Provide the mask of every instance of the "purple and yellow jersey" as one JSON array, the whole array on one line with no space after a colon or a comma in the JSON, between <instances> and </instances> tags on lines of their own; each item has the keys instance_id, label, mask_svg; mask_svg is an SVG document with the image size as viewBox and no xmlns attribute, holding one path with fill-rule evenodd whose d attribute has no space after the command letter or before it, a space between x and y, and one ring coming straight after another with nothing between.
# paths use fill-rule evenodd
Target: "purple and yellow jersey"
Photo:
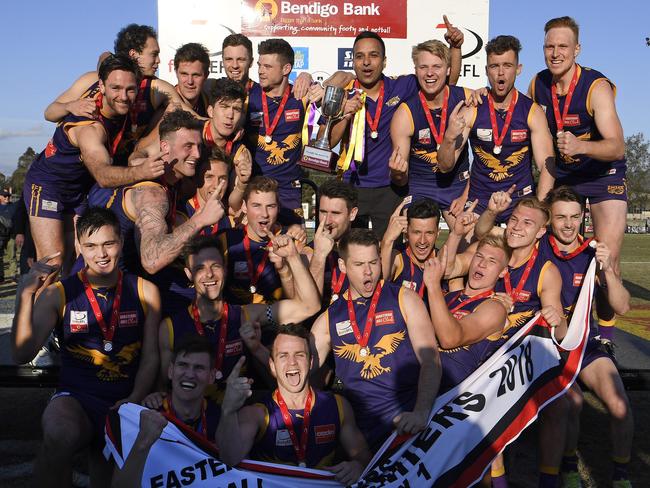
<instances>
[{"instance_id":1,"label":"purple and yellow jersey","mask_svg":"<svg viewBox=\"0 0 650 488\"><path fill-rule=\"evenodd\" d=\"M190 424L183 422L184 425L201 436L204 436L210 442L214 444L215 442L215 436L221 414L220 405L209 399L204 399L201 414L194 423ZM165 414L180 421L180 420L176 414L172 409L168 398L164 398L162 407L160 411ZM205 426L203 421L205 419Z\"/></svg>"},{"instance_id":2,"label":"purple and yellow jersey","mask_svg":"<svg viewBox=\"0 0 650 488\"><path fill-rule=\"evenodd\" d=\"M86 196L94 183L94 179L83 162L80 149L70 141L68 132L71 128L100 124L106 132L106 147L110 154L112 142L124 128L124 117L113 119L101 118L96 120L91 118L68 115L58 123L53 136L28 170L26 177L24 197L29 197L32 192L31 184L35 184L59 196L58 200L66 208L79 205ZM45 200L35 200L25 202L31 215L38 216L39 209L42 205L44 210L53 210L45 207ZM58 206L55 202L54 207Z\"/></svg>"},{"instance_id":3,"label":"purple and yellow jersey","mask_svg":"<svg viewBox=\"0 0 650 488\"><path fill-rule=\"evenodd\" d=\"M423 286L423 269L411 259L410 253L405 248L398 253L395 257L396 268L391 281L414 291L418 294Z\"/></svg>"},{"instance_id":4,"label":"purple and yellow jersey","mask_svg":"<svg viewBox=\"0 0 650 488\"><path fill-rule=\"evenodd\" d=\"M228 305L228 316L226 338L223 361L219 370L223 374L215 382L219 390L225 390L225 383L233 368L241 356L246 353L244 344L239 333L239 328L246 318L245 313L242 313L242 307L238 305ZM174 344L180 343L186 335L197 335L198 331L196 329L192 313L192 304L185 308L164 319L163 323L168 334L170 349L174 349ZM221 319L217 319L206 323L202 323L205 337L214 348L216 357L218 349ZM246 375L246 362L243 369L241 374Z\"/></svg>"},{"instance_id":5,"label":"purple and yellow jersey","mask_svg":"<svg viewBox=\"0 0 650 488\"><path fill-rule=\"evenodd\" d=\"M600 72L576 64L578 75L577 81L564 122L563 130L570 132L580 140L599 141L602 137L597 128L591 103L591 96L593 88L601 81L607 81L616 94L616 86ZM556 172L559 179L572 176L581 179L596 179L602 176L616 174L624 178L626 169L626 159L607 162L596 160L585 155L579 155L569 156L560 154L556 146ZM554 113L551 91L552 81L552 75L548 69L540 72L536 75L531 85L532 89L532 98L544 108L550 131L556 143L558 129ZM566 95L558 97L559 110L560 114L564 114Z\"/></svg>"},{"instance_id":6,"label":"purple and yellow jersey","mask_svg":"<svg viewBox=\"0 0 650 488\"><path fill-rule=\"evenodd\" d=\"M127 397L132 391L139 365L143 338L143 326L146 317L147 309L143 291L143 280L135 275L124 273L119 318L112 341L113 349L109 352L105 351L102 333L85 292L84 285L77 273L55 284L61 295L60 319L55 331L61 342L61 357L60 388L81 391L87 394L114 402ZM110 324L115 288L93 288L97 302L108 325Z\"/></svg>"},{"instance_id":7,"label":"purple and yellow jersey","mask_svg":"<svg viewBox=\"0 0 650 488\"><path fill-rule=\"evenodd\" d=\"M272 140L268 145L265 141L265 132L262 102L262 87L256 83L249 93L249 99L247 117L245 124L245 143L251 154L253 162L253 175L263 175L276 179L279 186L279 200L282 207L293 210L301 207L300 169L297 163L300 159L302 147L302 130L306 107L306 101L297 99L290 93L282 113L272 133ZM269 122L272 124L283 97L267 97L269 117Z\"/></svg>"},{"instance_id":8,"label":"purple and yellow jersey","mask_svg":"<svg viewBox=\"0 0 650 488\"><path fill-rule=\"evenodd\" d=\"M344 180L358 187L376 188L390 185L390 173L388 163L391 154L393 150L390 135L390 127L393 114L401 102L416 93L418 89L417 78L413 75L405 75L394 78L382 75L384 86L384 97L379 121L377 129L378 135L376 139L371 138L372 130L366 120L365 127L365 146L363 162L359 165L353 162L351 169L344 174ZM366 97L366 111L370 118L374 120L378 104L376 100ZM352 89L353 82L347 88Z\"/></svg>"},{"instance_id":9,"label":"purple and yellow jersey","mask_svg":"<svg viewBox=\"0 0 650 488\"><path fill-rule=\"evenodd\" d=\"M251 303L272 303L282 298L282 286L281 281L273 263L267 258L264 268L255 285L256 291L251 293L251 272L257 273L257 267L262 261L268 241L262 241L250 240L250 251L253 264L255 269L249 271L247 258L244 246L245 229L232 228L218 235L224 250L224 259L227 272L227 281L224 293L224 300L231 304L245 305Z\"/></svg>"},{"instance_id":10,"label":"purple and yellow jersey","mask_svg":"<svg viewBox=\"0 0 650 488\"><path fill-rule=\"evenodd\" d=\"M211 226L207 226L200 230L199 235L218 235L228 229L235 228L235 223L234 218L227 215L224 215L219 221ZM185 221L190 219L196 212L194 197L185 201L183 206L177 210L177 220L182 219Z\"/></svg>"},{"instance_id":11,"label":"purple and yellow jersey","mask_svg":"<svg viewBox=\"0 0 650 488\"><path fill-rule=\"evenodd\" d=\"M512 196L512 203L509 209L500 216L507 218L519 199L530 194L534 194L535 186L532 170L532 149L529 122L533 111L541 109L530 99L518 91L518 97L507 133L503 139L501 152L497 156L493 151L495 146L488 101L486 96L483 97L483 103L478 106L469 136L473 154L473 161L470 174L469 202L479 198L478 213L485 209L492 193L498 191L506 191L515 183L516 189ZM505 122L507 110L496 110L496 121L500 136Z\"/></svg>"},{"instance_id":12,"label":"purple and yellow jersey","mask_svg":"<svg viewBox=\"0 0 650 488\"><path fill-rule=\"evenodd\" d=\"M420 366L409 339L406 321L407 314L403 307L401 297L403 289L399 284L384 283L377 303L374 324L368 342L369 353L365 357L360 354L361 349L355 337L348 312L347 294L331 304L326 313L335 366L336 375L344 384L344 394L353 406L359 427L370 445L374 445L393 429L393 417L404 411L412 411L417 395ZM364 330L371 299L357 298L353 305L360 331Z\"/></svg>"},{"instance_id":13,"label":"purple and yellow jersey","mask_svg":"<svg viewBox=\"0 0 650 488\"><path fill-rule=\"evenodd\" d=\"M310 421L305 463L307 468L321 468L333 465L340 431L344 421L342 399L336 394L312 389L314 396L310 414ZM277 401L277 390L261 403L255 404L265 411L265 425L258 433L250 455L252 459L281 464L298 465L299 462L287 427L284 422L280 408ZM304 409L297 410L287 409L292 418L293 428L299 443L303 427Z\"/></svg>"},{"instance_id":14,"label":"purple and yellow jersey","mask_svg":"<svg viewBox=\"0 0 650 488\"><path fill-rule=\"evenodd\" d=\"M487 358L494 350L491 343L501 337L500 331L476 343L466 345L452 349L445 349L439 348L442 368L442 373L440 391L441 393L449 390L461 382L474 372ZM475 301L469 302L454 312L454 317L459 320L473 312L484 302L491 299L489 296ZM460 291L447 293L445 297L449 311L453 310L469 297Z\"/></svg>"},{"instance_id":15,"label":"purple and yellow jersey","mask_svg":"<svg viewBox=\"0 0 650 488\"><path fill-rule=\"evenodd\" d=\"M333 283L333 269L337 280L338 281L343 274L338 263L339 255L336 249L333 249L325 262L323 290L321 303L327 308L331 303L333 299L337 299L342 296L349 289L349 282L346 275L344 276L341 282L340 288L336 290L337 283ZM313 241L308 243L304 252L309 253L313 253L314 244Z\"/></svg>"},{"instance_id":16,"label":"purple and yellow jersey","mask_svg":"<svg viewBox=\"0 0 650 488\"><path fill-rule=\"evenodd\" d=\"M464 147L453 170L447 173L439 173L437 158L437 144L432 133L417 92L401 104L408 110L411 122L412 132L409 162L408 178L409 194L413 196L414 200L424 197L432 199L443 209L448 209L452 201L462 195L469 177L469 149ZM469 90L465 88L454 86L448 86L449 94L446 118L457 104L467 98ZM441 115L441 108L430 111L435 128L440 131Z\"/></svg>"}]
</instances>

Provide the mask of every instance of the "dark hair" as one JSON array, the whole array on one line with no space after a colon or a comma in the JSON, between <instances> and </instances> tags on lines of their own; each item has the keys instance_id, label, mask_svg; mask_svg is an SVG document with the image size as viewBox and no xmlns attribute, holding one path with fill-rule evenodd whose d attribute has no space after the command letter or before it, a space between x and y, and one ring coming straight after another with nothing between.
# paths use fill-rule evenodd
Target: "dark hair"
<instances>
[{"instance_id":1,"label":"dark hair","mask_svg":"<svg viewBox=\"0 0 650 488\"><path fill-rule=\"evenodd\" d=\"M198 61L202 64L204 73L207 77L209 73L210 61L208 49L200 43L187 43L178 48L174 57L174 69L178 70L180 63L185 62L193 62Z\"/></svg>"},{"instance_id":2,"label":"dark hair","mask_svg":"<svg viewBox=\"0 0 650 488\"><path fill-rule=\"evenodd\" d=\"M354 52L354 47L358 41L365 39L372 39L376 40L380 43L382 51L382 56L385 56L385 44L383 40L376 32L368 31L363 31L357 35L354 41L353 46L353 50Z\"/></svg>"},{"instance_id":3,"label":"dark hair","mask_svg":"<svg viewBox=\"0 0 650 488\"><path fill-rule=\"evenodd\" d=\"M211 368L213 367L215 360L215 348L206 337L199 335L196 333L190 333L183 336L181 340L175 343L171 358L171 364L174 364L178 356L182 354L186 355L194 353L207 353L210 359L209 363Z\"/></svg>"},{"instance_id":4,"label":"dark hair","mask_svg":"<svg viewBox=\"0 0 650 488\"><path fill-rule=\"evenodd\" d=\"M135 77L138 82L142 77L140 69L136 61L128 56L119 54L117 55L108 55L101 63L98 70L98 78L104 82L106 81L111 72L118 70L134 73Z\"/></svg>"},{"instance_id":5,"label":"dark hair","mask_svg":"<svg viewBox=\"0 0 650 488\"><path fill-rule=\"evenodd\" d=\"M368 247L372 246L376 247L378 254L379 252L379 242L374 232L370 229L354 228L351 229L343 235L339 243L338 248L339 254L343 260L347 260L350 245L353 244Z\"/></svg>"},{"instance_id":6,"label":"dark hair","mask_svg":"<svg viewBox=\"0 0 650 488\"><path fill-rule=\"evenodd\" d=\"M248 183L244 192L243 196L243 200L247 201L252 193L257 192L264 193L268 193L272 192L276 194L276 199L278 194L278 184L276 180L272 178L265 176L254 176Z\"/></svg>"},{"instance_id":7,"label":"dark hair","mask_svg":"<svg viewBox=\"0 0 650 488\"><path fill-rule=\"evenodd\" d=\"M212 106L219 101L228 101L241 100L243 104L246 99L246 93L244 87L239 83L226 77L215 80L215 81L211 90L209 91L208 96L209 105Z\"/></svg>"},{"instance_id":8,"label":"dark hair","mask_svg":"<svg viewBox=\"0 0 650 488\"><path fill-rule=\"evenodd\" d=\"M417 200L408 207L407 212L407 218L409 222L412 219L424 219L435 218L439 223L440 215L440 210L438 204L429 198L425 197Z\"/></svg>"},{"instance_id":9,"label":"dark hair","mask_svg":"<svg viewBox=\"0 0 650 488\"><path fill-rule=\"evenodd\" d=\"M358 192L353 186L333 178L326 181L319 187L319 199L322 197L327 197L332 199L337 198L345 200L348 211L355 207L358 207Z\"/></svg>"},{"instance_id":10,"label":"dark hair","mask_svg":"<svg viewBox=\"0 0 650 488\"><path fill-rule=\"evenodd\" d=\"M503 54L510 50L514 51L517 61L519 60L519 53L522 48L520 41L516 37L508 35L499 35L488 42L485 48L487 56L492 54L499 55Z\"/></svg>"},{"instance_id":11,"label":"dark hair","mask_svg":"<svg viewBox=\"0 0 650 488\"><path fill-rule=\"evenodd\" d=\"M584 198L576 192L570 187L565 185L564 185L558 187L551 190L544 199L544 203L550 208L552 204L559 201L566 202L575 202L579 204L582 210L584 210L585 204Z\"/></svg>"},{"instance_id":12,"label":"dark hair","mask_svg":"<svg viewBox=\"0 0 650 488\"><path fill-rule=\"evenodd\" d=\"M114 43L114 50L116 54L123 54L128 56L130 50L133 49L140 54L143 51L148 38L157 38L156 32L152 27L145 25L139 25L134 23L128 25L119 31L119 32Z\"/></svg>"},{"instance_id":13,"label":"dark hair","mask_svg":"<svg viewBox=\"0 0 650 488\"><path fill-rule=\"evenodd\" d=\"M544 29L545 35L552 28L566 27L572 30L575 36L576 42L579 42L579 26L575 20L572 17L566 16L555 18L550 20L545 24Z\"/></svg>"},{"instance_id":14,"label":"dark hair","mask_svg":"<svg viewBox=\"0 0 650 488\"><path fill-rule=\"evenodd\" d=\"M207 236L199 235L192 238L185 246L183 250L183 255L185 266L189 268L189 257L197 255L204 249L216 249L223 261L224 254L222 245L220 241L212 236Z\"/></svg>"},{"instance_id":15,"label":"dark hair","mask_svg":"<svg viewBox=\"0 0 650 488\"><path fill-rule=\"evenodd\" d=\"M245 47L248 52L251 59L253 58L253 48L252 43L249 38L244 35L239 33L234 33L236 34L231 34L224 38L222 45L222 52L227 47L232 46L232 47L241 45Z\"/></svg>"},{"instance_id":16,"label":"dark hair","mask_svg":"<svg viewBox=\"0 0 650 488\"><path fill-rule=\"evenodd\" d=\"M76 235L78 239L86 235L90 236L101 228L101 227L108 226L112 227L121 240L121 229L119 221L116 215L109 209L102 207L93 206L87 208L77 221L76 226Z\"/></svg>"},{"instance_id":17,"label":"dark hair","mask_svg":"<svg viewBox=\"0 0 650 488\"><path fill-rule=\"evenodd\" d=\"M265 40L259 43L258 48L258 55L273 54L277 54L282 65L289 63L293 68L294 62L294 52L290 44L286 40L275 38Z\"/></svg>"},{"instance_id":18,"label":"dark hair","mask_svg":"<svg viewBox=\"0 0 650 488\"><path fill-rule=\"evenodd\" d=\"M159 132L160 140L165 139L168 134L174 133L183 128L190 130L196 130L200 132L202 131L204 123L196 118L190 113L179 108L171 112L165 113L159 126Z\"/></svg>"},{"instance_id":19,"label":"dark hair","mask_svg":"<svg viewBox=\"0 0 650 488\"><path fill-rule=\"evenodd\" d=\"M308 357L312 357L310 344L309 331L301 324L290 323L288 324L281 324L278 326L276 335L271 346L270 354L272 359L274 352L275 343L279 335L287 335L300 338L306 341L308 353Z\"/></svg>"}]
</instances>

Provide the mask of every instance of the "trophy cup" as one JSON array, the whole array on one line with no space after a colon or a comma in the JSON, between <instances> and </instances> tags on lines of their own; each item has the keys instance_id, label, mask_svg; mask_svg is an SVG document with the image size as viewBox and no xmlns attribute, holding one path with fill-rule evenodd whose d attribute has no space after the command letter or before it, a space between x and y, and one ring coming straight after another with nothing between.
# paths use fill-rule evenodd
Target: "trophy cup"
<instances>
[{"instance_id":1,"label":"trophy cup","mask_svg":"<svg viewBox=\"0 0 650 488\"><path fill-rule=\"evenodd\" d=\"M342 117L344 106L346 99L346 92L343 88L332 86L327 86L322 100L321 109L322 115L327 118L325 129L322 136L318 140L312 139L309 144L303 147L300 165L309 168L330 173L334 172L334 164L336 160L336 154L331 150L329 142L329 134L332 122Z\"/></svg>"}]
</instances>

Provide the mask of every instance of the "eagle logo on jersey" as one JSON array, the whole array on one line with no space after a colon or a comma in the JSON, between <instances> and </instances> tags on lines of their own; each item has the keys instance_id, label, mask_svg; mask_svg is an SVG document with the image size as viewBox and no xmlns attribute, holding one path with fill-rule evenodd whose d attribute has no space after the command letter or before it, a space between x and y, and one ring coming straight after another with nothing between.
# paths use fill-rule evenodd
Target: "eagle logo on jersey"
<instances>
[{"instance_id":1,"label":"eagle logo on jersey","mask_svg":"<svg viewBox=\"0 0 650 488\"><path fill-rule=\"evenodd\" d=\"M97 377L103 381L116 381L124 379L128 377L127 373L122 372L121 367L131 364L139 355L141 348L141 342L139 341L125 346L112 358L97 349L92 349L79 345L73 345L67 347L68 352L76 359L90 363L101 368L97 373Z\"/></svg>"},{"instance_id":2,"label":"eagle logo on jersey","mask_svg":"<svg viewBox=\"0 0 650 488\"><path fill-rule=\"evenodd\" d=\"M579 157L575 158L571 156L564 154L559 153L561 158L564 163L569 164L576 163L580 161ZM591 140L591 134L588 132L575 137L579 140L584 140L588 141Z\"/></svg>"},{"instance_id":3,"label":"eagle logo on jersey","mask_svg":"<svg viewBox=\"0 0 650 488\"><path fill-rule=\"evenodd\" d=\"M512 328L519 328L530 320L534 315L534 310L525 310L525 311L514 313L509 314L507 318L507 323L503 330L495 333L488 337L488 340L494 341L498 340L502 338L507 339L506 332Z\"/></svg>"},{"instance_id":4,"label":"eagle logo on jersey","mask_svg":"<svg viewBox=\"0 0 650 488\"><path fill-rule=\"evenodd\" d=\"M265 137L261 135L258 135L257 146L261 149L268 152L267 161L268 165L280 165L288 162L288 158L285 155L286 152L297 148L301 142L301 134L290 134L280 142L273 140L268 145L265 141Z\"/></svg>"},{"instance_id":5,"label":"eagle logo on jersey","mask_svg":"<svg viewBox=\"0 0 650 488\"><path fill-rule=\"evenodd\" d=\"M391 371L391 367L383 367L381 364L381 359L386 356L394 353L405 337L405 331L400 331L395 333L384 335L371 349L378 352L374 354L372 353L362 356L360 353L362 347L358 344L348 344L344 342L342 346L335 346L334 351L338 357L359 363L364 363L360 373L362 378L369 380L374 378L380 375Z\"/></svg>"},{"instance_id":6,"label":"eagle logo on jersey","mask_svg":"<svg viewBox=\"0 0 650 488\"><path fill-rule=\"evenodd\" d=\"M498 158L479 147L474 148L477 155L483 164L492 170L488 176L496 182L500 182L513 176L509 171L512 168L520 164L523 160L530 146L525 146L514 152L504 159L503 165Z\"/></svg>"},{"instance_id":7,"label":"eagle logo on jersey","mask_svg":"<svg viewBox=\"0 0 650 488\"><path fill-rule=\"evenodd\" d=\"M412 150L412 155L421 159L425 161L431 165L431 169L434 173L438 172L437 151L416 150Z\"/></svg>"}]
</instances>

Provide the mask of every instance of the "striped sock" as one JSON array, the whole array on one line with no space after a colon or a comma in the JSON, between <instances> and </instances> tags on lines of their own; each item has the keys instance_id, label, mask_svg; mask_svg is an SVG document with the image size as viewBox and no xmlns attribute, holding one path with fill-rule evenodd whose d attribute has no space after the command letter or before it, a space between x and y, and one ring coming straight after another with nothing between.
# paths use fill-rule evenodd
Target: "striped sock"
<instances>
[{"instance_id":1,"label":"striped sock","mask_svg":"<svg viewBox=\"0 0 650 488\"><path fill-rule=\"evenodd\" d=\"M562 461L562 465L561 470L566 473L571 472L578 472L578 458L576 449L575 450L565 452Z\"/></svg>"},{"instance_id":2,"label":"striped sock","mask_svg":"<svg viewBox=\"0 0 650 488\"><path fill-rule=\"evenodd\" d=\"M616 316L611 320L604 320L599 318L598 321L599 328L599 332L601 339L612 341L614 340L614 332L616 324Z\"/></svg>"},{"instance_id":3,"label":"striped sock","mask_svg":"<svg viewBox=\"0 0 650 488\"><path fill-rule=\"evenodd\" d=\"M560 482L559 469L554 467L540 466L539 482L538 487L541 488L559 488Z\"/></svg>"},{"instance_id":4,"label":"striped sock","mask_svg":"<svg viewBox=\"0 0 650 488\"><path fill-rule=\"evenodd\" d=\"M621 458L617 457L613 457L614 471L612 480L616 481L621 480L627 480L629 476L628 470L628 466L630 459L629 457Z\"/></svg>"},{"instance_id":5,"label":"striped sock","mask_svg":"<svg viewBox=\"0 0 650 488\"><path fill-rule=\"evenodd\" d=\"M507 479L505 473L505 469L502 467L498 469L491 469L491 482L492 488L508 488L508 484Z\"/></svg>"}]
</instances>

